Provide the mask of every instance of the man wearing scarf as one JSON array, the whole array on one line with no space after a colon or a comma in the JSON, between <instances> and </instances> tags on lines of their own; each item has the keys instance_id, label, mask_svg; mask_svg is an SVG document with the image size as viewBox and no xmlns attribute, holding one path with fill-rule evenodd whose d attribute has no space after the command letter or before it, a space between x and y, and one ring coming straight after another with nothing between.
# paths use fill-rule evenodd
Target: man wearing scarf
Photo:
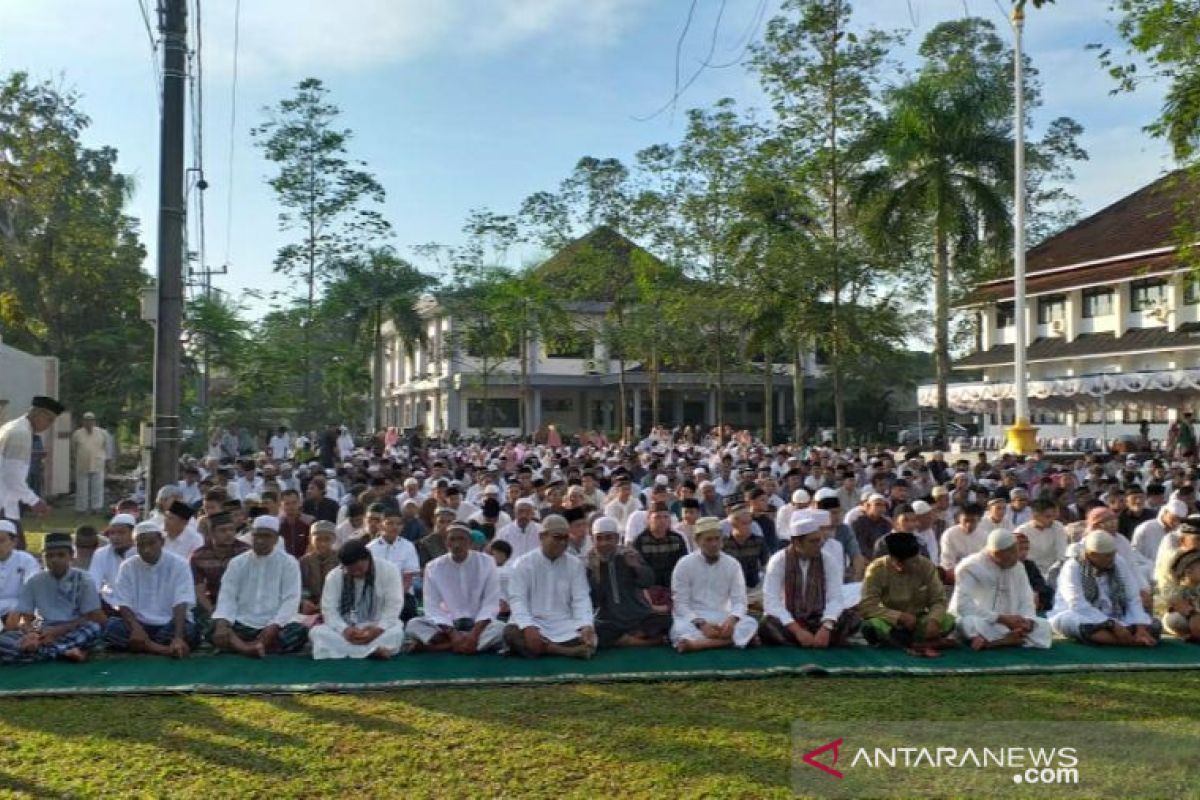
<instances>
[{"instance_id":1,"label":"man wearing scarf","mask_svg":"<svg viewBox=\"0 0 1200 800\"><path fill-rule=\"evenodd\" d=\"M397 567L381 557L375 557L361 540L353 539L342 545L338 553L340 567L333 570L327 576L321 598L323 624L315 626L310 633L314 659L353 658L387 659L399 652L403 643L404 627L399 617L405 601L403 582Z\"/></svg>"},{"instance_id":2,"label":"man wearing scarf","mask_svg":"<svg viewBox=\"0 0 1200 800\"><path fill-rule=\"evenodd\" d=\"M821 649L845 644L847 638L859 628L860 621L854 609L845 609L842 601L843 565L839 550L827 545L820 522L811 516L793 515L783 536L790 539L789 546L773 555L767 565L763 588L764 617L760 625L760 635L765 643Z\"/></svg>"},{"instance_id":3,"label":"man wearing scarf","mask_svg":"<svg viewBox=\"0 0 1200 800\"><path fill-rule=\"evenodd\" d=\"M957 642L951 635L955 627L954 617L947 612L945 591L937 569L929 559L920 555L919 540L911 533L895 531L883 538L888 555L875 559L867 569L858 610L864 620L863 635L873 645L903 647L912 655L935 658L942 649L956 646Z\"/></svg>"},{"instance_id":4,"label":"man wearing scarf","mask_svg":"<svg viewBox=\"0 0 1200 800\"><path fill-rule=\"evenodd\" d=\"M985 549L962 560L956 567L956 587L949 608L957 619L959 632L975 651L987 648L1014 646L1050 648L1052 632L1047 621L1036 616L1035 596L1026 571L1021 562L1021 550L1016 534L1004 528L995 528L989 533Z\"/></svg>"},{"instance_id":5,"label":"man wearing scarf","mask_svg":"<svg viewBox=\"0 0 1200 800\"><path fill-rule=\"evenodd\" d=\"M600 647L621 646L642 646L662 644L671 624L671 615L652 610L646 598L645 590L655 584L655 572L635 549L620 544L621 535L618 522L610 517L600 516L592 523L593 546L586 558L592 602L596 610L596 630Z\"/></svg>"},{"instance_id":6,"label":"man wearing scarf","mask_svg":"<svg viewBox=\"0 0 1200 800\"><path fill-rule=\"evenodd\" d=\"M1058 578L1055 605L1048 618L1055 633L1092 644L1126 646L1155 646L1161 635L1161 625L1148 614L1139 598L1139 583L1127 561L1117 553L1117 542L1113 534L1105 530L1092 530L1085 537L1082 550L1066 561Z\"/></svg>"}]
</instances>

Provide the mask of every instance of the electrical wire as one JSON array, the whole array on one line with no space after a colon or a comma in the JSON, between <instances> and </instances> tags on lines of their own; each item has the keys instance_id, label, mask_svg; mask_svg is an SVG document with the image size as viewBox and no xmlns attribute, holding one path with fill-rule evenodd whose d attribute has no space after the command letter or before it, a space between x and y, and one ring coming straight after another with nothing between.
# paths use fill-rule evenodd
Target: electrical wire
<instances>
[{"instance_id":1,"label":"electrical wire","mask_svg":"<svg viewBox=\"0 0 1200 800\"><path fill-rule=\"evenodd\" d=\"M229 143L227 185L227 202L225 228L225 237L224 269L228 269L230 263L233 222L234 196L235 157L238 79L238 66L240 35L240 14L241 0L235 0L234 17L231 91L230 98Z\"/></svg>"},{"instance_id":2,"label":"electrical wire","mask_svg":"<svg viewBox=\"0 0 1200 800\"><path fill-rule=\"evenodd\" d=\"M137 0L141 16L150 47L150 58L152 69L152 75L154 80L155 94L161 117L163 109L163 101L162 94L163 82L161 68L158 58L158 39L154 31L154 27L151 21L148 7L145 0Z\"/></svg>"}]
</instances>

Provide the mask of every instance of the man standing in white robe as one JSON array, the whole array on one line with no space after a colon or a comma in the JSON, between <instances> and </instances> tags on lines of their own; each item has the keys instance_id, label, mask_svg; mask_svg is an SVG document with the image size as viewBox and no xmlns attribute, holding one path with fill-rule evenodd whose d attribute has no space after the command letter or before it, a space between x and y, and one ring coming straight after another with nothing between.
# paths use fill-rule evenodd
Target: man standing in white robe
<instances>
[{"instance_id":1,"label":"man standing in white robe","mask_svg":"<svg viewBox=\"0 0 1200 800\"><path fill-rule=\"evenodd\" d=\"M27 413L0 426L0 517L16 523L18 530L18 549L25 549L23 533L20 529L20 504L28 505L36 515L48 513L50 507L27 485L33 450L33 436L49 430L64 407L51 397L35 396Z\"/></svg>"},{"instance_id":2,"label":"man standing in white robe","mask_svg":"<svg viewBox=\"0 0 1200 800\"><path fill-rule=\"evenodd\" d=\"M508 598L511 615L503 637L509 651L528 657L559 655L589 659L595 652L597 639L594 628L594 614L585 567L582 561L566 552L569 540L568 523L560 515L549 515L541 522L540 547L516 560L509 579Z\"/></svg>"},{"instance_id":3,"label":"man standing in white robe","mask_svg":"<svg viewBox=\"0 0 1200 800\"><path fill-rule=\"evenodd\" d=\"M351 539L340 548L338 554L340 566L332 569L326 577L321 599L322 624L314 627L309 634L314 659L364 658L389 659L401 650L404 638L404 626L400 618L405 598L403 581L396 566L371 552L360 539Z\"/></svg>"},{"instance_id":4,"label":"man standing in white robe","mask_svg":"<svg viewBox=\"0 0 1200 800\"><path fill-rule=\"evenodd\" d=\"M1052 630L1047 620L1037 617L1034 596L1026 571L1020 562L1017 538L1013 532L1003 528L996 528L989 534L985 549L964 559L957 565L955 590L950 602L949 611L956 619L959 634L968 642L973 650L1012 646L1047 648L1051 646Z\"/></svg>"},{"instance_id":5,"label":"man standing in white robe","mask_svg":"<svg viewBox=\"0 0 1200 800\"><path fill-rule=\"evenodd\" d=\"M697 551L683 557L677 562L672 575L673 621L670 633L671 644L681 653L729 647L744 648L755 638L759 624L747 611L747 598L744 574L739 561L722 552L723 537L719 519L707 516L697 521L694 535Z\"/></svg>"},{"instance_id":6,"label":"man standing in white robe","mask_svg":"<svg viewBox=\"0 0 1200 800\"><path fill-rule=\"evenodd\" d=\"M1140 601L1138 580L1129 564L1118 553L1114 535L1105 530L1092 530L1085 538L1081 552L1068 558L1065 562L1057 584L1055 604L1049 616L1050 624L1056 633L1090 644L1128 646L1155 646L1161 634L1161 625L1150 617Z\"/></svg>"},{"instance_id":7,"label":"man standing in white robe","mask_svg":"<svg viewBox=\"0 0 1200 800\"><path fill-rule=\"evenodd\" d=\"M494 559L489 555L473 550L469 527L456 521L450 525L446 534L447 553L430 561L425 570L423 584L425 614L409 621L406 626L405 651L449 651L461 654L473 654L494 649L501 643L505 625L498 619L500 611L500 591L498 571Z\"/></svg>"}]
</instances>

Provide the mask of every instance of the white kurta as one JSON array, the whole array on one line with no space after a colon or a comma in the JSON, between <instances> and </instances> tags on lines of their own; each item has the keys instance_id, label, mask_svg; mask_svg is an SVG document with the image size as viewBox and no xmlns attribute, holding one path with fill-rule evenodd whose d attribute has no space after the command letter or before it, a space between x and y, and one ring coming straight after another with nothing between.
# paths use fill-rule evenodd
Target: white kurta
<instances>
[{"instance_id":1,"label":"white kurta","mask_svg":"<svg viewBox=\"0 0 1200 800\"><path fill-rule=\"evenodd\" d=\"M361 660L380 648L399 653L404 637L404 626L399 617L403 608L405 595L399 570L392 564L375 555L374 560L375 577L374 588L375 594L374 613L372 617L360 617L359 602L362 596L363 584L362 579L354 579L356 607L347 618L341 614L340 607L346 570L340 566L330 571L325 580L320 603L324 623L311 629L310 634L314 659L352 658ZM345 630L352 625L357 627L372 626L382 629L383 633L367 645L350 644L344 637Z\"/></svg>"},{"instance_id":2,"label":"white kurta","mask_svg":"<svg viewBox=\"0 0 1200 800\"><path fill-rule=\"evenodd\" d=\"M402 576L409 574L420 574L420 560L414 545L408 540L403 537L399 536L392 542L388 542L381 536L374 539L368 544L368 548L376 557L384 560L396 566Z\"/></svg>"},{"instance_id":3,"label":"white kurta","mask_svg":"<svg viewBox=\"0 0 1200 800\"><path fill-rule=\"evenodd\" d=\"M719 625L732 616L737 618L733 639L735 646L744 648L757 632L757 621L747 613L747 597L743 570L739 561L722 552L714 563L709 563L701 551L682 557L676 564L672 577L673 619L670 635L673 646L683 639L701 639L706 638L693 622L699 619Z\"/></svg>"},{"instance_id":4,"label":"white kurta","mask_svg":"<svg viewBox=\"0 0 1200 800\"><path fill-rule=\"evenodd\" d=\"M252 551L241 553L230 561L221 581L221 587L213 618L239 623L255 629L261 629L273 624L281 627L289 623L299 610L301 594L301 577L298 562L288 553L276 549L266 556L259 556Z\"/></svg>"},{"instance_id":5,"label":"white kurta","mask_svg":"<svg viewBox=\"0 0 1200 800\"><path fill-rule=\"evenodd\" d=\"M1009 628L997 622L998 616L1014 614L1033 622L1033 629L1024 641L1025 647L1047 648L1051 645L1052 631L1048 621L1037 616L1034 595L1024 568L1020 563L1009 569L1000 569L987 552L983 551L967 557L956 567L956 585L947 610L956 617L959 633L968 640L978 635L989 641L995 641L1009 634Z\"/></svg>"},{"instance_id":6,"label":"white kurta","mask_svg":"<svg viewBox=\"0 0 1200 800\"><path fill-rule=\"evenodd\" d=\"M617 520L619 528L624 529L628 522L629 518L633 513L641 508L640 503L636 497L631 495L629 499L624 503L615 498L603 507L604 515Z\"/></svg>"},{"instance_id":7,"label":"white kurta","mask_svg":"<svg viewBox=\"0 0 1200 800\"><path fill-rule=\"evenodd\" d=\"M986 545L988 533L982 531L982 526L978 527L968 535L959 524L945 530L942 535L940 543L940 566L947 570L954 570L959 562L968 556L983 550Z\"/></svg>"},{"instance_id":8,"label":"white kurta","mask_svg":"<svg viewBox=\"0 0 1200 800\"><path fill-rule=\"evenodd\" d=\"M1048 617L1053 630L1063 636L1078 637L1081 624L1101 624L1110 619L1126 626L1151 624L1151 619L1142 606L1138 596L1139 585L1133 570L1122 556L1116 555L1114 563L1114 569L1097 580L1099 594L1095 605L1088 601L1084 595L1082 579L1082 568L1078 560L1072 557L1065 562L1058 579L1054 606ZM1122 581L1126 600L1126 607L1123 614L1118 614L1111 600L1112 581Z\"/></svg>"},{"instance_id":9,"label":"white kurta","mask_svg":"<svg viewBox=\"0 0 1200 800\"><path fill-rule=\"evenodd\" d=\"M1135 528L1131 541L1132 548L1151 563L1155 562L1159 547L1168 532L1159 517L1142 523Z\"/></svg>"},{"instance_id":10,"label":"white kurta","mask_svg":"<svg viewBox=\"0 0 1200 800\"><path fill-rule=\"evenodd\" d=\"M6 560L0 561L0 625L4 616L17 605L22 587L31 576L41 571L41 566L36 558L24 551L14 549Z\"/></svg>"},{"instance_id":11,"label":"white kurta","mask_svg":"<svg viewBox=\"0 0 1200 800\"><path fill-rule=\"evenodd\" d=\"M530 626L536 627L544 638L555 643L566 642L576 638L581 628L593 625L593 610L585 567L582 561L566 553L551 562L540 549L525 554L514 564L508 587L511 623L523 629Z\"/></svg>"},{"instance_id":12,"label":"white kurta","mask_svg":"<svg viewBox=\"0 0 1200 800\"><path fill-rule=\"evenodd\" d=\"M763 609L765 614L774 617L786 627L795 619L786 607L785 577L788 548L775 552L768 562L763 583ZM833 549L823 546L819 554L824 568L825 606L822 616L822 621L836 622L844 610L842 603L843 566ZM806 560L800 559L801 583L807 579L809 564Z\"/></svg>"},{"instance_id":13,"label":"white kurta","mask_svg":"<svg viewBox=\"0 0 1200 800\"><path fill-rule=\"evenodd\" d=\"M541 527L538 522L530 521L524 529L514 522L498 530L495 538L506 542L511 545L513 551L509 561L512 562L530 552L540 549L540 537Z\"/></svg>"},{"instance_id":14,"label":"white kurta","mask_svg":"<svg viewBox=\"0 0 1200 800\"><path fill-rule=\"evenodd\" d=\"M103 600L113 606L112 594L115 588L120 567L126 561L137 555L136 548L132 545L125 551L124 555L119 555L111 544L95 550L88 571L94 580Z\"/></svg>"},{"instance_id":15,"label":"white kurta","mask_svg":"<svg viewBox=\"0 0 1200 800\"><path fill-rule=\"evenodd\" d=\"M109 443L109 434L97 425L90 433L82 427L72 432L71 441L75 459L75 474L103 473L108 459Z\"/></svg>"},{"instance_id":16,"label":"white kurta","mask_svg":"<svg viewBox=\"0 0 1200 800\"><path fill-rule=\"evenodd\" d=\"M1122 557L1130 568L1139 590L1150 590L1154 563L1145 560L1138 552L1134 550L1130 541L1125 537L1118 534L1113 536L1117 546L1117 554ZM1074 542L1067 547L1064 559L1076 558L1083 550L1083 542Z\"/></svg>"},{"instance_id":17,"label":"white kurta","mask_svg":"<svg viewBox=\"0 0 1200 800\"><path fill-rule=\"evenodd\" d=\"M185 560L189 560L193 552L204 544L204 536L190 526L184 529L178 536L173 538L168 535L164 534L164 550L179 556Z\"/></svg>"},{"instance_id":18,"label":"white kurta","mask_svg":"<svg viewBox=\"0 0 1200 800\"><path fill-rule=\"evenodd\" d=\"M1177 531L1172 531L1164 536L1159 545L1154 560L1153 575L1155 583L1158 587L1168 586L1172 581L1170 570L1171 563L1180 550L1180 537Z\"/></svg>"},{"instance_id":19,"label":"white kurta","mask_svg":"<svg viewBox=\"0 0 1200 800\"><path fill-rule=\"evenodd\" d=\"M456 620L462 619L494 621L481 634L477 648L482 651L497 646L502 639L504 624L498 621L500 610L500 587L498 570L492 557L476 551L469 551L463 562L458 562L448 553L433 560L426 566L423 581L424 604L425 614L410 621L406 627L407 635L427 644L438 634L440 626L452 625Z\"/></svg>"},{"instance_id":20,"label":"white kurta","mask_svg":"<svg viewBox=\"0 0 1200 800\"><path fill-rule=\"evenodd\" d=\"M172 622L175 605L187 604L189 619L195 602L195 588L191 571L187 562L175 555L164 551L156 564L150 565L137 555L124 562L120 568L110 603L119 608L129 608L141 624L158 626Z\"/></svg>"},{"instance_id":21,"label":"white kurta","mask_svg":"<svg viewBox=\"0 0 1200 800\"><path fill-rule=\"evenodd\" d=\"M1061 560L1065 555L1068 544L1068 537L1064 526L1055 520L1047 529L1038 528L1033 521L1022 525L1015 531L1023 533L1027 536L1029 543L1028 559L1033 561L1043 576L1047 574L1053 564Z\"/></svg>"},{"instance_id":22,"label":"white kurta","mask_svg":"<svg viewBox=\"0 0 1200 800\"><path fill-rule=\"evenodd\" d=\"M20 520L20 503L31 506L37 504L40 500L39 496L29 487L27 482L32 454L32 427L27 416L22 416L0 426L0 514L11 520Z\"/></svg>"}]
</instances>

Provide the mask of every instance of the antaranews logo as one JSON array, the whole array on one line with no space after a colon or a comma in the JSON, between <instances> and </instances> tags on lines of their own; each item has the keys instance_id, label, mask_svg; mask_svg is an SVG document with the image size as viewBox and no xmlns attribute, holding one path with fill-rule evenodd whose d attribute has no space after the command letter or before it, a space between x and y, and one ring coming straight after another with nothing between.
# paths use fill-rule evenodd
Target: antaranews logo
<instances>
[{"instance_id":1,"label":"antaranews logo","mask_svg":"<svg viewBox=\"0 0 1200 800\"><path fill-rule=\"evenodd\" d=\"M840 748L844 742L844 738L839 738L802 755L802 762L837 779L843 779L845 774L833 768L837 764L840 753ZM831 766L816 760L817 757L831 751L832 757Z\"/></svg>"}]
</instances>

